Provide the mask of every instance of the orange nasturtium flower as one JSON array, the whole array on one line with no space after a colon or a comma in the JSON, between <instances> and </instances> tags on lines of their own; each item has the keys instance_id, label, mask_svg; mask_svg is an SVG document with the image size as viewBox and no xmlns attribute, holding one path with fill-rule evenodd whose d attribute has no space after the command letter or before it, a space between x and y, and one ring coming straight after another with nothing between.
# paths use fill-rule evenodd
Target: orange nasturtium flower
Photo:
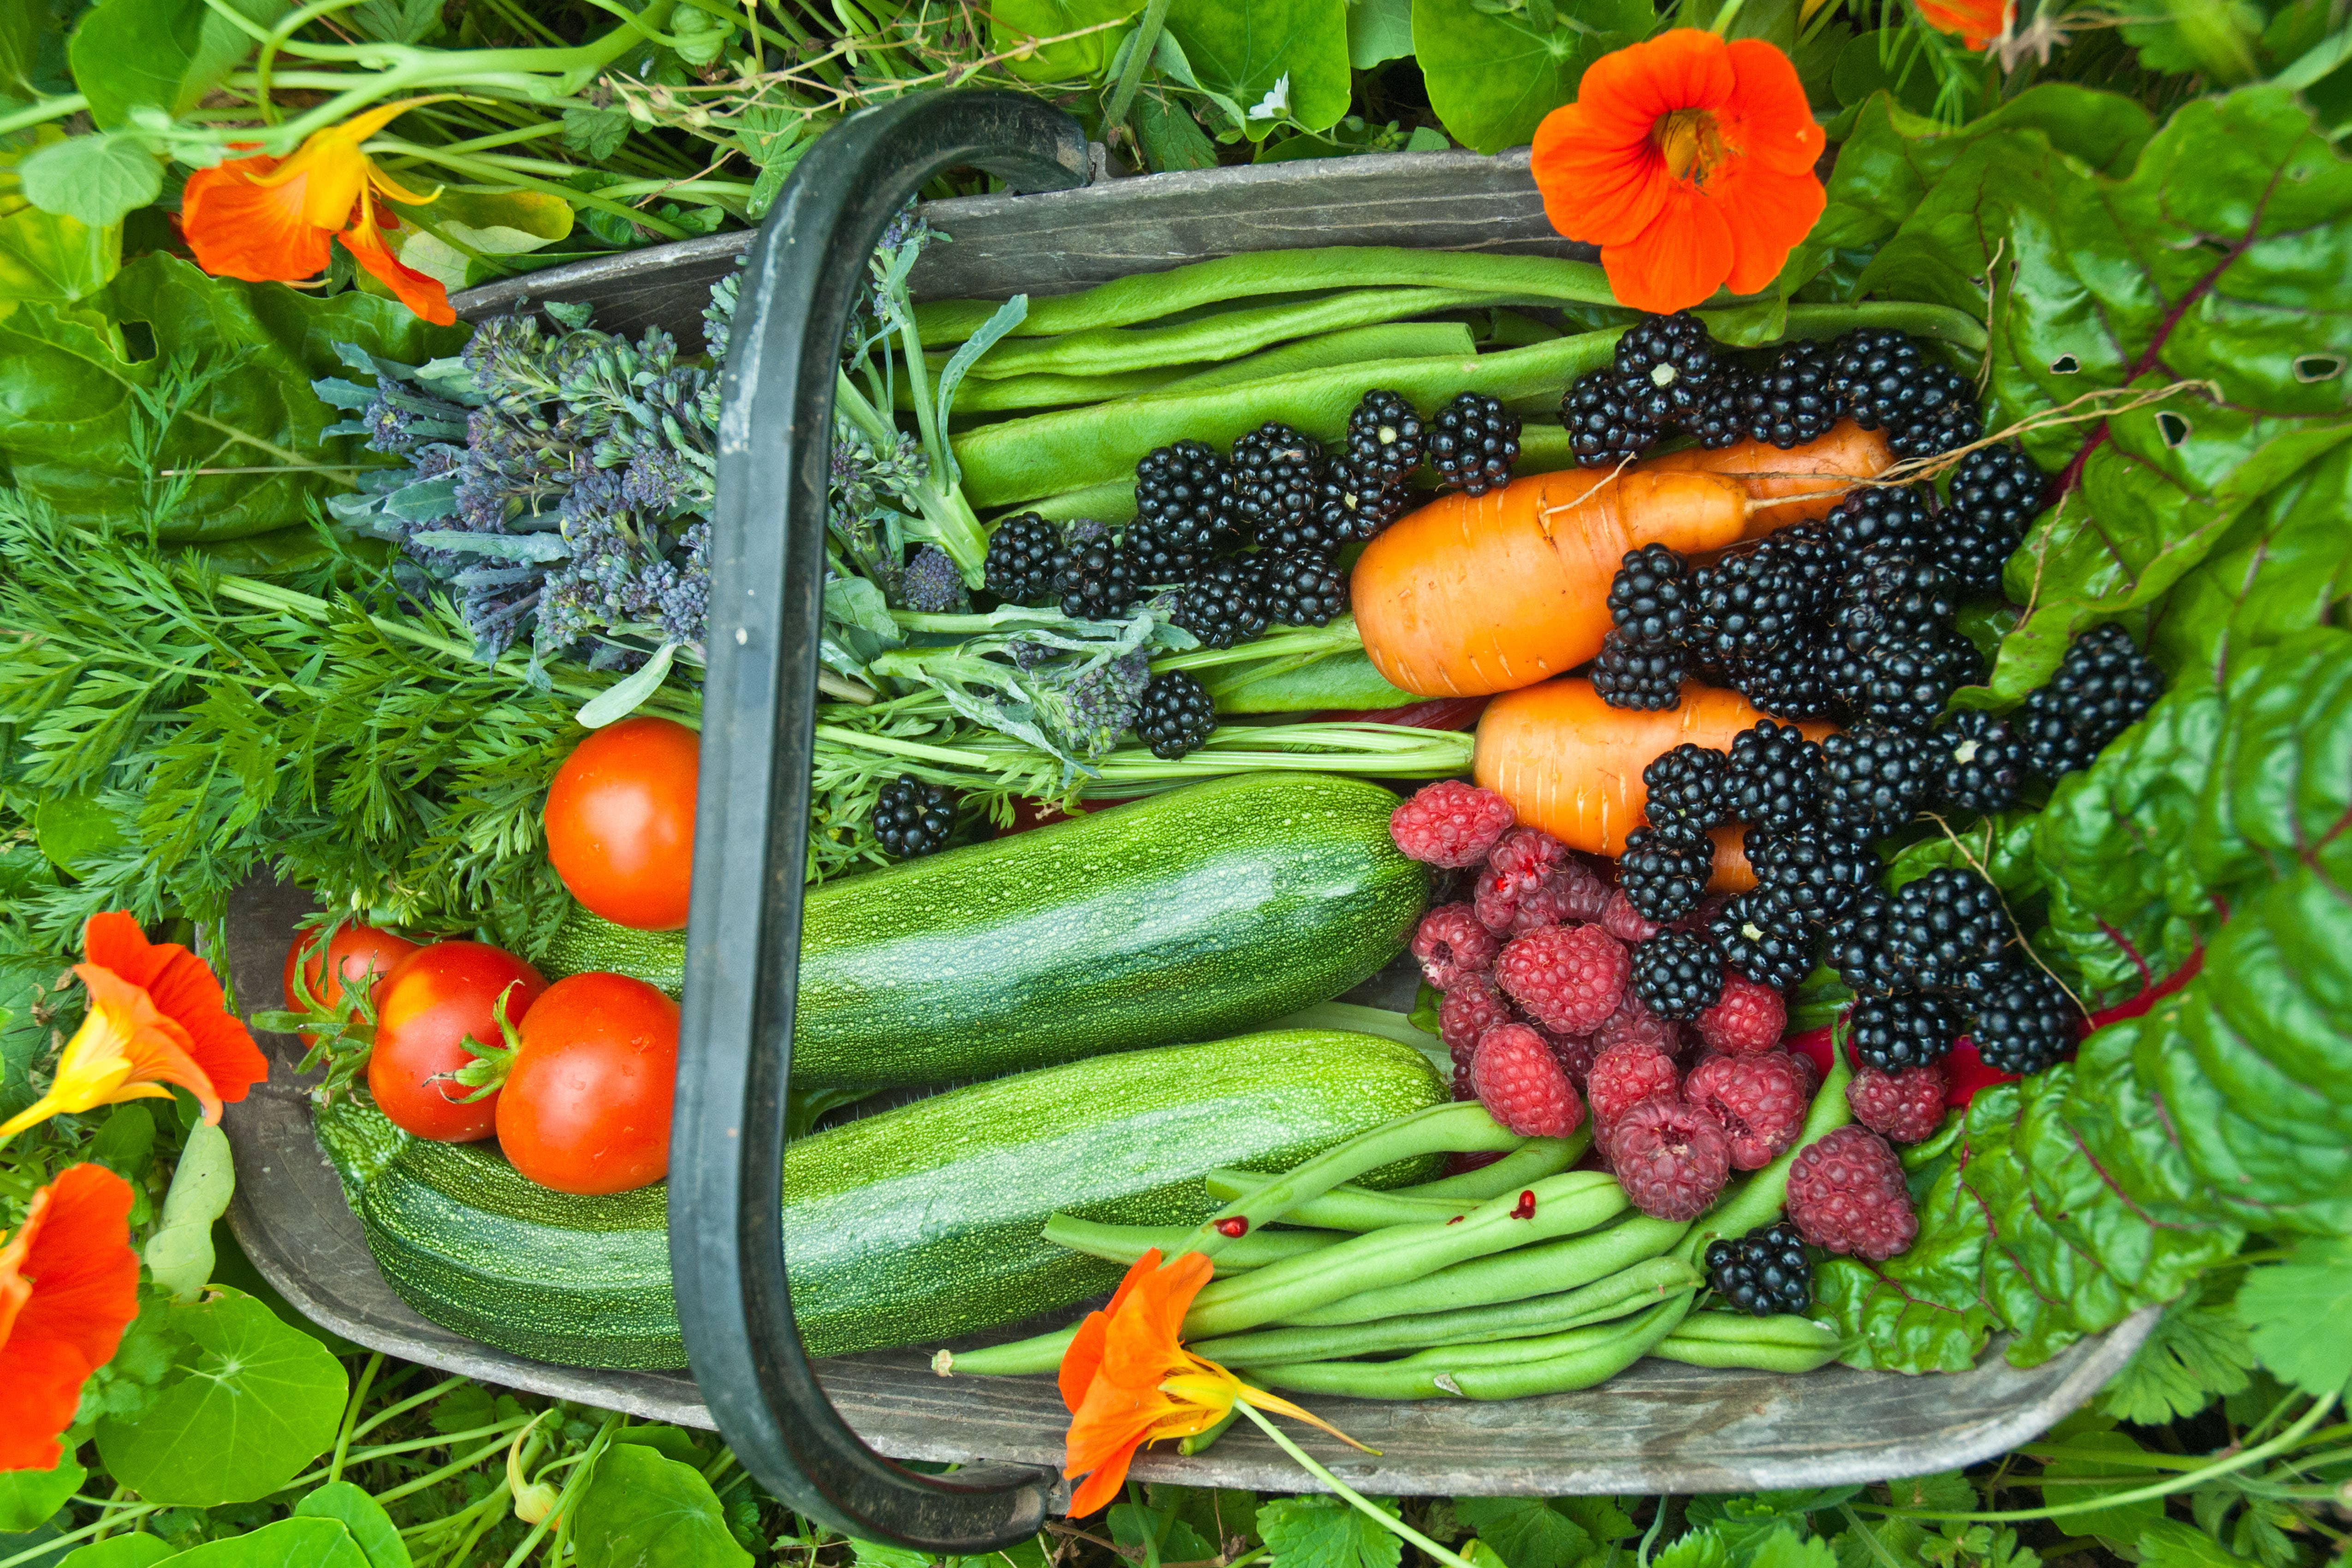
<instances>
[{"instance_id":1,"label":"orange nasturtium flower","mask_svg":"<svg viewBox=\"0 0 2352 1568\"><path fill-rule=\"evenodd\" d=\"M1059 1364L1059 1390L1073 1415L1066 1440L1065 1476L1087 1478L1073 1495L1068 1512L1074 1518L1092 1513L1117 1498L1137 1449L1155 1439L1190 1436L1219 1425L1239 1402L1307 1422L1360 1448L1352 1438L1285 1399L1247 1386L1225 1368L1187 1352L1179 1343L1180 1328L1194 1297L1212 1278L1213 1263L1202 1253L1188 1252L1162 1268L1160 1251L1152 1247L1130 1268L1108 1306L1085 1319Z\"/></svg>"},{"instance_id":2,"label":"orange nasturtium flower","mask_svg":"<svg viewBox=\"0 0 2352 1568\"><path fill-rule=\"evenodd\" d=\"M401 263L385 243L384 231L397 221L376 211L377 194L413 206L425 204L433 195L410 192L388 177L360 150L363 142L402 112L425 100L408 100L385 105L311 135L283 162L263 154L233 160L191 174L183 195L181 226L199 266L208 273L255 281L299 281L317 276L329 263L331 239L339 238L356 261L420 317L440 325L456 321L442 283Z\"/></svg>"},{"instance_id":3,"label":"orange nasturtium flower","mask_svg":"<svg viewBox=\"0 0 2352 1568\"><path fill-rule=\"evenodd\" d=\"M1965 48L1981 51L1990 40L2005 32L2015 8L2015 0L1916 0L1916 10L1928 26L1940 32L1960 34Z\"/></svg>"},{"instance_id":4,"label":"orange nasturtium flower","mask_svg":"<svg viewBox=\"0 0 2352 1568\"><path fill-rule=\"evenodd\" d=\"M186 1088L201 1103L206 1121L217 1123L222 1103L238 1101L268 1074L268 1063L244 1024L226 1010L224 990L209 967L184 946L148 942L131 915L119 911L92 916L84 928L85 962L73 967L88 992L84 1023L64 1047L50 1090L28 1109L0 1125L0 1139L6 1139L52 1115L139 1098L169 1097L168 1084Z\"/></svg>"},{"instance_id":5,"label":"orange nasturtium flower","mask_svg":"<svg viewBox=\"0 0 2352 1568\"><path fill-rule=\"evenodd\" d=\"M1825 145L1792 64L1780 49L1755 38L1727 43L1710 32L1683 28L1610 54L1585 71L1576 101L1551 111L1535 132L1531 166L1551 223L1565 237L1598 245L1612 291L1623 305L1661 314L1700 303L1727 283L1735 293L1754 293L1769 284L1824 209L1825 193L1812 168Z\"/></svg>"},{"instance_id":6,"label":"orange nasturtium flower","mask_svg":"<svg viewBox=\"0 0 2352 1568\"><path fill-rule=\"evenodd\" d=\"M58 1437L74 1421L83 1384L94 1370L110 1359L127 1325L137 1314L138 1257L129 1244L128 1219L134 1194L129 1183L100 1165L73 1165L35 1194L23 1225L0 1246L0 1471L54 1468L62 1456Z\"/></svg>"}]
</instances>

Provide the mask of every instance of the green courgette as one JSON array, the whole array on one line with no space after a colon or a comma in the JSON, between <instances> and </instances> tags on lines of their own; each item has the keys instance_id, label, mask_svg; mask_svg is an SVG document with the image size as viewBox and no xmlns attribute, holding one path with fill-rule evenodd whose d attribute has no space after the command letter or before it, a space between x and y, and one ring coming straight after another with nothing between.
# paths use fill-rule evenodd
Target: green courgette
<instances>
[{"instance_id":1,"label":"green courgette","mask_svg":"<svg viewBox=\"0 0 2352 1568\"><path fill-rule=\"evenodd\" d=\"M1444 1097L1436 1071L1418 1051L1375 1037L1325 1031L1284 1031L1090 1059L957 1089L791 1143L786 1155L786 1250L799 1328L813 1355L942 1340L1080 1300L1115 1283L1119 1267L1045 1242L1042 1227L1056 1209L1114 1224L1191 1226L1217 1209L1202 1179L1222 1164L1276 1171ZM556 1194L523 1180L491 1144L441 1145L406 1139L370 1108L347 1102L320 1110L318 1121L383 1277L419 1313L446 1327L532 1359L581 1366L663 1368L685 1363L670 1282L662 1186L597 1199Z\"/></svg>"},{"instance_id":2,"label":"green courgette","mask_svg":"<svg viewBox=\"0 0 2352 1568\"><path fill-rule=\"evenodd\" d=\"M1214 1038L1262 1026L1360 984L1402 950L1425 904L1425 869L1397 853L1387 828L1397 797L1367 782L1308 773L1259 773L1214 780L1045 828L919 859L813 889L806 901L793 1068L795 1082L870 1089L959 1081L1117 1050ZM545 959L551 973L613 969L674 990L682 973L684 938L574 920Z\"/></svg>"}]
</instances>

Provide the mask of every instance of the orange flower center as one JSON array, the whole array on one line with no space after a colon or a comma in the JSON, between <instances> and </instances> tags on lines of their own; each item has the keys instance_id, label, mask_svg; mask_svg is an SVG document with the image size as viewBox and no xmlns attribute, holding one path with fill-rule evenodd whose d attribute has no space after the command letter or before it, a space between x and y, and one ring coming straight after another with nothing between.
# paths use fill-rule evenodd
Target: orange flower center
<instances>
[{"instance_id":1,"label":"orange flower center","mask_svg":"<svg viewBox=\"0 0 2352 1568\"><path fill-rule=\"evenodd\" d=\"M1702 186L1731 155L1714 112L1701 108L1673 110L1654 122L1650 137L1664 157L1670 178L1689 179Z\"/></svg>"}]
</instances>

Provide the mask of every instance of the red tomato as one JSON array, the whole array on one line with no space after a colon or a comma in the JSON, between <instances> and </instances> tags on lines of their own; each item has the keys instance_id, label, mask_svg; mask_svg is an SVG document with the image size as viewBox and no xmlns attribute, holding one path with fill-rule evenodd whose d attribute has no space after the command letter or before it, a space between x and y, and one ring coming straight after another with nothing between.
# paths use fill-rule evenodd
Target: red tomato
<instances>
[{"instance_id":1,"label":"red tomato","mask_svg":"<svg viewBox=\"0 0 2352 1568\"><path fill-rule=\"evenodd\" d=\"M369 998L373 1001L376 986L402 960L419 950L419 944L377 928L348 923L338 928L321 952L317 930L299 932L289 951L283 972L284 1005L290 1010L304 1005L296 980L299 965L303 989L331 1010L341 1003L346 981L355 984L373 978ZM306 1047L316 1043L312 1035L299 1036Z\"/></svg>"},{"instance_id":2,"label":"red tomato","mask_svg":"<svg viewBox=\"0 0 2352 1568\"><path fill-rule=\"evenodd\" d=\"M641 717L623 721L590 734L558 769L543 811L551 862L568 889L593 912L614 923L640 930L677 930L688 922L699 738L695 731L664 718Z\"/></svg>"},{"instance_id":3,"label":"red tomato","mask_svg":"<svg viewBox=\"0 0 2352 1568\"><path fill-rule=\"evenodd\" d=\"M493 1133L499 1093L462 1104L475 1090L446 1078L477 1058L463 1042L467 1037L493 1048L503 1044L493 1009L503 994L509 1024L520 1024L549 984L531 965L506 952L480 942L456 941L433 943L404 960L376 985L377 1035L368 1066L368 1085L379 1107L394 1124L420 1138L454 1142L477 1141Z\"/></svg>"},{"instance_id":4,"label":"red tomato","mask_svg":"<svg viewBox=\"0 0 2352 1568\"><path fill-rule=\"evenodd\" d=\"M642 1187L666 1176L677 1056L679 1006L650 984L615 973L586 973L559 980L538 1000L520 1027L520 1046L499 1100L496 1124L502 1149L520 1173L538 1184L573 1194L604 1194Z\"/></svg>"}]
</instances>

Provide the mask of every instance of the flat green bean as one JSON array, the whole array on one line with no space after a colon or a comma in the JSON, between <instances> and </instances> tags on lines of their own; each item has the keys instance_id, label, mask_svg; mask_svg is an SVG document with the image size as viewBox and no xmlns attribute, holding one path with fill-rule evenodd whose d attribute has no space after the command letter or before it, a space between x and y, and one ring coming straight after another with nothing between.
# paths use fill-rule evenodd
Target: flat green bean
<instances>
[{"instance_id":1,"label":"flat green bean","mask_svg":"<svg viewBox=\"0 0 2352 1568\"><path fill-rule=\"evenodd\" d=\"M1473 1212L1483 1199L1424 1199L1345 1184L1291 1209L1284 1217L1286 1224L1361 1233L1395 1225L1441 1222ZM1266 1173L1223 1169L1211 1171L1204 1180L1209 1194L1221 1200L1247 1196L1276 1178Z\"/></svg>"},{"instance_id":2,"label":"flat green bean","mask_svg":"<svg viewBox=\"0 0 2352 1568\"><path fill-rule=\"evenodd\" d=\"M1025 317L1011 334L1017 337L1047 336L1159 319L1228 300L1259 300L1274 294L1394 287L1474 289L1539 300L1606 304L1614 302L1602 270L1596 265L1548 258L1379 247L1331 247L1242 254L1110 281L1082 292L1033 299ZM936 348L972 337L1002 306L995 300L942 300L917 305L914 321L924 344Z\"/></svg>"},{"instance_id":3,"label":"flat green bean","mask_svg":"<svg viewBox=\"0 0 2352 1568\"><path fill-rule=\"evenodd\" d=\"M1424 1198L1466 1197L1484 1200L1522 1188L1535 1180L1561 1172L1574 1164L1591 1144L1591 1125L1589 1120L1567 1138L1532 1138L1519 1150L1483 1168L1397 1190L1400 1196Z\"/></svg>"},{"instance_id":4,"label":"flat green bean","mask_svg":"<svg viewBox=\"0 0 2352 1568\"><path fill-rule=\"evenodd\" d=\"M1391 1226L1205 1288L1195 1300L1184 1323L1188 1339L1214 1337L1282 1320L1384 1283L1411 1279L1463 1260L1573 1234L1601 1224L1623 1207L1626 1197L1614 1181L1600 1173L1572 1172L1540 1180L1528 1189L1536 1197L1532 1211L1520 1217L1521 1195L1510 1194L1489 1201L1468 1217L1450 1223Z\"/></svg>"},{"instance_id":5,"label":"flat green bean","mask_svg":"<svg viewBox=\"0 0 2352 1568\"><path fill-rule=\"evenodd\" d=\"M1354 1323L1411 1314L1450 1311L1547 1295L1598 1280L1641 1261L1668 1252L1687 1232L1687 1224L1657 1220L1636 1214L1590 1234L1464 1262L1402 1284L1391 1284L1286 1316L1285 1322L1310 1325Z\"/></svg>"},{"instance_id":6,"label":"flat green bean","mask_svg":"<svg viewBox=\"0 0 2352 1568\"><path fill-rule=\"evenodd\" d=\"M1680 1259L1657 1257L1579 1289L1521 1301L1467 1310L1412 1315L1362 1324L1265 1329L1201 1342L1191 1348L1206 1358L1236 1366L1257 1367L1298 1362L1332 1360L1388 1351L1459 1345L1548 1334L1627 1315L1675 1292L1694 1289L1702 1281L1696 1272Z\"/></svg>"},{"instance_id":7,"label":"flat green bean","mask_svg":"<svg viewBox=\"0 0 2352 1568\"><path fill-rule=\"evenodd\" d=\"M1792 1373L1810 1372L1837 1358L1845 1343L1832 1328L1798 1315L1782 1314L1759 1318L1722 1311L1693 1312L1649 1352L1654 1357L1706 1367L1750 1369Z\"/></svg>"},{"instance_id":8,"label":"flat green bean","mask_svg":"<svg viewBox=\"0 0 2352 1568\"><path fill-rule=\"evenodd\" d=\"M1627 1367L1664 1340L1688 1310L1692 1295L1685 1290L1630 1318L1529 1339L1444 1348L1386 1363L1340 1361L1286 1364L1254 1369L1256 1378L1276 1388L1366 1398L1418 1399L1452 1395L1483 1399L1509 1398L1591 1387Z\"/></svg>"},{"instance_id":9,"label":"flat green bean","mask_svg":"<svg viewBox=\"0 0 2352 1568\"><path fill-rule=\"evenodd\" d=\"M1046 1241L1092 1257L1130 1265L1155 1246L1168 1258L1192 1236L1192 1227L1113 1225L1086 1220L1064 1214L1051 1215L1042 1234ZM1219 1274L1239 1273L1334 1245L1347 1238L1344 1229L1267 1229L1253 1231L1229 1243L1215 1259Z\"/></svg>"},{"instance_id":10,"label":"flat green bean","mask_svg":"<svg viewBox=\"0 0 2352 1568\"><path fill-rule=\"evenodd\" d=\"M1308 300L1287 300L1204 316L1175 325L1144 328L1100 327L1050 338L1024 337L999 342L971 365L970 375L990 380L1031 374L1092 376L1232 361L1285 341L1451 310L1481 308L1507 302L1513 297L1478 289L1358 289Z\"/></svg>"}]
</instances>

